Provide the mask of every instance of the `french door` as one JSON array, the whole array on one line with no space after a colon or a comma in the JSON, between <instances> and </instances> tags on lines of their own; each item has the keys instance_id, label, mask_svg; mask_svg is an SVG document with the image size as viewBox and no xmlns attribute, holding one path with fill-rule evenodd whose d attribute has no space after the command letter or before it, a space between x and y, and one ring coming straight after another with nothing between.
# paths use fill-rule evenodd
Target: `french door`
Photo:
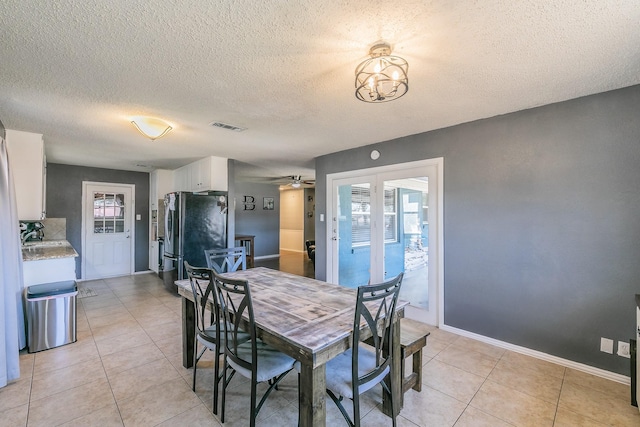
<instances>
[{"instance_id":1,"label":"french door","mask_svg":"<svg viewBox=\"0 0 640 427\"><path fill-rule=\"evenodd\" d=\"M360 171L354 173L329 175L329 188L331 202L328 228L329 248L327 279L331 282L350 287L387 280L403 271L404 275L400 298L411 302L406 315L434 325L440 324L439 311L441 298L442 270L442 158Z\"/></svg>"}]
</instances>

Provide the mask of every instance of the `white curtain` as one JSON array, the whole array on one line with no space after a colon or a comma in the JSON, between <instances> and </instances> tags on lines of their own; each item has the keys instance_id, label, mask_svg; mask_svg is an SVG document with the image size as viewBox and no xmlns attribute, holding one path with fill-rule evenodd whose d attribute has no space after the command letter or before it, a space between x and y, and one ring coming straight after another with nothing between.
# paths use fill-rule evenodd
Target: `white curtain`
<instances>
[{"instance_id":1,"label":"white curtain","mask_svg":"<svg viewBox=\"0 0 640 427\"><path fill-rule=\"evenodd\" d=\"M8 382L18 378L20 374L19 367L19 349L26 347L24 320L22 301L22 261L18 219L13 178L9 166L6 141L0 135L0 319L2 323L0 327L0 387L6 386Z\"/></svg>"}]
</instances>

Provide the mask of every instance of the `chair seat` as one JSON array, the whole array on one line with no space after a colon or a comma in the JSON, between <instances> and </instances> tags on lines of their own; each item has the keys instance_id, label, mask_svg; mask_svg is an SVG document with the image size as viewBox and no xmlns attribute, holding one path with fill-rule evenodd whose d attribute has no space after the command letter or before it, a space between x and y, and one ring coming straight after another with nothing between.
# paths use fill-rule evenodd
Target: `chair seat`
<instances>
[{"instance_id":1,"label":"chair seat","mask_svg":"<svg viewBox=\"0 0 640 427\"><path fill-rule=\"evenodd\" d=\"M217 330L217 325L211 325L202 332L197 334L196 339L203 345L211 349L215 347L217 342L216 338ZM250 337L249 333L238 333L238 342L244 342L249 341ZM225 341L225 332L223 327L220 331L220 339L223 344ZM224 346L222 344L221 348Z\"/></svg>"},{"instance_id":2,"label":"chair seat","mask_svg":"<svg viewBox=\"0 0 640 427\"><path fill-rule=\"evenodd\" d=\"M209 348L215 347L217 341L216 339L217 329L217 325L211 325L201 332L197 332L196 338L199 342ZM221 336L223 331L221 330Z\"/></svg>"},{"instance_id":3,"label":"chair seat","mask_svg":"<svg viewBox=\"0 0 640 427\"><path fill-rule=\"evenodd\" d=\"M350 349L330 360L326 365L326 388L333 391L336 394L353 400L352 373L352 350ZM358 352L358 361L359 375L362 375L375 369L376 365L376 358L375 353L361 346ZM389 366L382 373L360 387L359 394L363 393L370 389L380 382L389 373Z\"/></svg>"},{"instance_id":4,"label":"chair seat","mask_svg":"<svg viewBox=\"0 0 640 427\"><path fill-rule=\"evenodd\" d=\"M256 382L261 382L266 381L278 376L287 371L293 368L295 361L293 358L260 341L256 342L257 350L257 375ZM252 349L250 340L238 346L237 356L242 359L250 363ZM238 373L247 378L251 378L251 371L238 365L228 358L228 362Z\"/></svg>"}]
</instances>

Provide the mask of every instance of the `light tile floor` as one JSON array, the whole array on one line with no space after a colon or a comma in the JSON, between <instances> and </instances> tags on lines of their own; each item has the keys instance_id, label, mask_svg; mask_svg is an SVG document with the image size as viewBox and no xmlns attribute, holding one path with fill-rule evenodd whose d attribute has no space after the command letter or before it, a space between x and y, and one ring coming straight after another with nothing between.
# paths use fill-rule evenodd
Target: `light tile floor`
<instances>
[{"instance_id":1,"label":"light tile floor","mask_svg":"<svg viewBox=\"0 0 640 427\"><path fill-rule=\"evenodd\" d=\"M212 415L212 358L204 359L199 365L196 393L191 391L192 370L182 368L181 345L180 298L169 294L154 274L140 275L80 283L81 288L90 289L97 295L78 299L78 342L35 354L21 353L21 378L0 390L0 426L121 426L220 426L219 417ZM629 387L452 334L434 328L429 338L423 359L424 373L422 392L408 391L398 422L399 427L432 426L640 426L640 413L629 404ZM259 416L259 426L295 426L297 422L297 376L291 373L267 401ZM225 426L247 426L248 383L236 375L228 396ZM381 389L375 388L364 397L363 426L388 426L392 423L379 409ZM346 425L330 399L327 403L327 426Z\"/></svg>"}]
</instances>

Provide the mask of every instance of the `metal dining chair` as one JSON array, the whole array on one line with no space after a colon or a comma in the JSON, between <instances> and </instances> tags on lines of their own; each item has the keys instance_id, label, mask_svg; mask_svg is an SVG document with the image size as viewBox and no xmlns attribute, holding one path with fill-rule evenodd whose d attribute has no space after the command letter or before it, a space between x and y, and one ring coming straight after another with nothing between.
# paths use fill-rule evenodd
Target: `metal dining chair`
<instances>
[{"instance_id":1,"label":"metal dining chair","mask_svg":"<svg viewBox=\"0 0 640 427\"><path fill-rule=\"evenodd\" d=\"M306 240L305 243L306 250L309 258L312 259L312 251L315 250L315 240Z\"/></svg>"},{"instance_id":2,"label":"metal dining chair","mask_svg":"<svg viewBox=\"0 0 640 427\"><path fill-rule=\"evenodd\" d=\"M226 390L233 376L238 373L251 381L250 427L254 427L258 413L269 395L278 384L293 368L295 360L291 357L273 348L257 339L253 307L249 283L245 280L233 280L222 277L214 272L213 275L219 302L221 314L225 328L223 381L221 422L224 423L225 411ZM268 382L268 387L257 405L257 383ZM240 339L243 333L249 333L250 340L244 342Z\"/></svg>"},{"instance_id":3,"label":"metal dining chair","mask_svg":"<svg viewBox=\"0 0 640 427\"><path fill-rule=\"evenodd\" d=\"M326 385L327 393L337 406L350 427L360 426L360 401L359 396L380 383L383 389L391 398L393 427L396 427L396 415L399 396L394 396L392 383L398 379L391 374L393 339L393 323L396 319L395 310L403 275L402 272L394 278L379 284L358 286L354 323L354 329L351 346L347 351L331 359L326 365ZM342 402L344 397L352 400L354 417L352 421ZM364 339L372 346L372 350L360 344ZM383 380L389 375L389 385Z\"/></svg>"},{"instance_id":4,"label":"metal dining chair","mask_svg":"<svg viewBox=\"0 0 640 427\"><path fill-rule=\"evenodd\" d=\"M192 388L195 393L196 384L197 364L207 349L215 352L214 369L214 382L213 413L217 415L218 399L218 388L222 377L220 371L220 357L223 353L224 329L220 324L220 317L216 298L215 285L212 279L212 271L208 268L193 267L185 261L184 264L190 283L193 294L196 314L196 339L194 343L193 382ZM206 309L209 298L213 299L213 309L208 316ZM239 340L247 341L249 338L247 334L239 335ZM198 354L198 343L202 344L202 349Z\"/></svg>"},{"instance_id":5,"label":"metal dining chair","mask_svg":"<svg viewBox=\"0 0 640 427\"><path fill-rule=\"evenodd\" d=\"M214 270L218 274L240 270L246 270L246 250L244 246L239 247L212 249L204 251L208 267Z\"/></svg>"}]
</instances>

